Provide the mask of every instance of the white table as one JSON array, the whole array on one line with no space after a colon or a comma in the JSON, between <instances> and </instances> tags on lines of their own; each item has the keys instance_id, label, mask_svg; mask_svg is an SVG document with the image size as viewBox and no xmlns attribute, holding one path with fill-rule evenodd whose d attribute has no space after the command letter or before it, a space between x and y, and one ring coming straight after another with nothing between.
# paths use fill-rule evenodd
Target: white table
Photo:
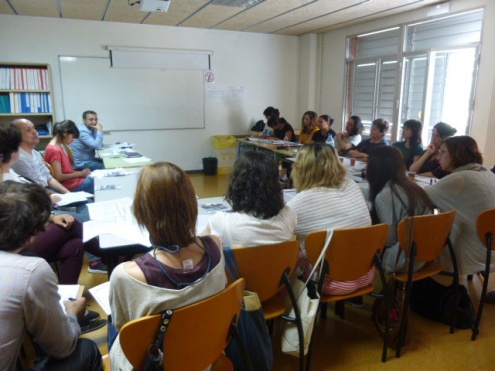
<instances>
[{"instance_id":1,"label":"white table","mask_svg":"<svg viewBox=\"0 0 495 371\"><path fill-rule=\"evenodd\" d=\"M134 198L134 195L139 175L142 168L134 168L132 169L121 169L121 173L127 174L122 176L106 176L102 177L96 176L94 180L95 186L95 202L112 200L127 197ZM116 168L111 170L103 170L102 173L111 173L116 172ZM105 186L109 187L109 189L98 189ZM117 188L112 189L112 185Z\"/></svg>"}]
</instances>

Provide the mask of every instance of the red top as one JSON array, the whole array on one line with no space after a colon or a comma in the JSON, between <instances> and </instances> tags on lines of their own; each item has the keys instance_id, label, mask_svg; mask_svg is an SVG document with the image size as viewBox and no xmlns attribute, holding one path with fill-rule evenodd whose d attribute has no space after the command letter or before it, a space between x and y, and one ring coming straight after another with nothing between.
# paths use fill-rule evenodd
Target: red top
<instances>
[{"instance_id":1,"label":"red top","mask_svg":"<svg viewBox=\"0 0 495 371\"><path fill-rule=\"evenodd\" d=\"M49 144L46 148L44 158L47 163L53 166L53 161L57 161L61 164L62 174L71 174L76 172L73 169L69 158L67 154L58 147L54 145ZM83 183L84 179L83 177L78 177L65 181L61 182L62 185L71 191L75 189Z\"/></svg>"}]
</instances>

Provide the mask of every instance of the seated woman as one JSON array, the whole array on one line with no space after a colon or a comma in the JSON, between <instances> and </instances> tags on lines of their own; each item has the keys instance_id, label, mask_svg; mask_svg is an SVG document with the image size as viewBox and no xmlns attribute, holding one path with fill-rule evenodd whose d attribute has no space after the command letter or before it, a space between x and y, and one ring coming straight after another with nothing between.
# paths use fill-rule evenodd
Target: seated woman
<instances>
[{"instance_id":1,"label":"seated woman","mask_svg":"<svg viewBox=\"0 0 495 371\"><path fill-rule=\"evenodd\" d=\"M352 149L353 147L358 145L361 141L361 134L363 130L363 127L360 116L352 116L346 121L345 133L338 133L335 137L335 144L334 146L337 151L339 155L347 155L348 151Z\"/></svg>"},{"instance_id":2,"label":"seated woman","mask_svg":"<svg viewBox=\"0 0 495 371\"><path fill-rule=\"evenodd\" d=\"M387 120L379 118L374 120L371 127L370 132L370 138L366 139L362 141L355 147L349 151L349 157L355 158L362 161L368 161L368 157L373 149L383 146L388 146L391 144L384 138L389 129L389 123Z\"/></svg>"},{"instance_id":3,"label":"seated woman","mask_svg":"<svg viewBox=\"0 0 495 371\"><path fill-rule=\"evenodd\" d=\"M48 223L45 227L45 231L38 234L31 249L36 255L43 258L49 262L55 261L60 262L59 277L60 284L77 284L83 263L84 251L86 250L96 255L100 255L99 243L97 238L92 239L85 243L82 240L83 233L82 224L70 215L52 215ZM11 165L19 158L19 148L22 138L19 128L15 124L11 124L5 127L0 126L0 154L2 170L2 181L10 180L21 183L31 183L30 181L18 175L11 169Z\"/></svg>"},{"instance_id":4,"label":"seated woman","mask_svg":"<svg viewBox=\"0 0 495 371\"><path fill-rule=\"evenodd\" d=\"M371 220L367 205L363 195L361 191L354 181L346 177L346 170L332 147L322 143L312 143L304 146L299 150L294 164L293 175L295 187L298 193L288 202L288 206L297 213L297 225L294 232L301 243L302 252L298 264L304 271L306 277L311 268L306 257L304 242L307 235L312 232L329 228L335 229L361 227L371 225ZM374 268L371 268L367 275L354 282L343 282L325 281L323 291L325 295L350 293L361 287L367 286L372 281L374 274Z\"/></svg>"},{"instance_id":5,"label":"seated woman","mask_svg":"<svg viewBox=\"0 0 495 371\"><path fill-rule=\"evenodd\" d=\"M71 161L66 151L66 147L74 141L74 139L79 137L79 131L75 123L70 120L66 120L54 125L53 130L54 137L46 148L45 155L45 161L50 164L53 170L53 176L65 187L71 191L75 192L79 191L83 191L94 194L94 183L93 179L87 176L92 172L87 168L81 171L74 171L72 167Z\"/></svg>"},{"instance_id":6,"label":"seated woman","mask_svg":"<svg viewBox=\"0 0 495 371\"><path fill-rule=\"evenodd\" d=\"M321 115L318 120L319 131L315 132L311 139L311 142L323 142L328 144L334 146L334 139L336 135L335 131L330 128L334 121L329 115Z\"/></svg>"},{"instance_id":7,"label":"seated woman","mask_svg":"<svg viewBox=\"0 0 495 371\"><path fill-rule=\"evenodd\" d=\"M403 156L404 162L407 169L415 162L419 159L423 151L421 136L422 128L422 124L419 120L410 120L404 121L402 133L402 137L405 141L396 142L392 145L400 150Z\"/></svg>"},{"instance_id":8,"label":"seated woman","mask_svg":"<svg viewBox=\"0 0 495 371\"><path fill-rule=\"evenodd\" d=\"M283 118L273 116L267 120L267 124L273 131L272 138L278 140L294 141L295 137L295 133L293 127Z\"/></svg>"},{"instance_id":9,"label":"seated woman","mask_svg":"<svg viewBox=\"0 0 495 371\"><path fill-rule=\"evenodd\" d=\"M406 261L405 254L401 254L397 262L397 257L400 250L397 233L397 227L400 221L410 216L431 214L433 206L426 192L406 175L406 169L400 152L397 148L386 146L375 149L371 152L366 169L366 173L370 189L370 198L372 205L371 215L374 224L385 223L390 226L385 250L382 257L382 263L385 270L389 272L401 270L404 266ZM414 267L415 271L423 266L425 262L417 262Z\"/></svg>"},{"instance_id":10,"label":"seated woman","mask_svg":"<svg viewBox=\"0 0 495 371\"><path fill-rule=\"evenodd\" d=\"M302 120L302 128L299 137L298 142L302 144L306 144L311 142L313 136L319 129L317 122L317 113L313 111L308 111L304 113Z\"/></svg>"},{"instance_id":11,"label":"seated woman","mask_svg":"<svg viewBox=\"0 0 495 371\"><path fill-rule=\"evenodd\" d=\"M293 128L284 118L280 118L276 115L270 117L267 122L267 124L273 131L273 135L271 139L278 140L282 140L291 142L295 140L295 133ZM280 182L287 183L289 179L291 171L291 164L284 161L282 164L283 174L281 178L280 177Z\"/></svg>"},{"instance_id":12,"label":"seated woman","mask_svg":"<svg viewBox=\"0 0 495 371\"><path fill-rule=\"evenodd\" d=\"M409 168L410 171L415 172L422 176L431 177L440 179L451 173L441 168L439 161L439 150L443 141L447 138L453 136L457 131L456 129L443 122L439 122L433 127L431 140L430 144L418 160L413 163Z\"/></svg>"},{"instance_id":13,"label":"seated woman","mask_svg":"<svg viewBox=\"0 0 495 371\"><path fill-rule=\"evenodd\" d=\"M283 193L278 178L278 167L274 157L263 152L247 152L235 162L234 168L229 180L228 187L225 198L232 205L232 211L215 213L209 220L208 228L202 233L216 235L220 237L224 246L253 246L277 243L289 240L293 237L297 219L295 213L288 207L284 203Z\"/></svg>"},{"instance_id":14,"label":"seated woman","mask_svg":"<svg viewBox=\"0 0 495 371\"><path fill-rule=\"evenodd\" d=\"M273 135L273 130L269 124L268 126L268 122L271 118L278 121L279 120L280 122L287 123L287 121L282 117L280 117L280 111L276 108L269 106L263 112L264 117L267 121L267 125L265 126L269 127L264 129L263 135L266 137L272 137ZM283 136L281 139L283 140Z\"/></svg>"},{"instance_id":15,"label":"seated woman","mask_svg":"<svg viewBox=\"0 0 495 371\"><path fill-rule=\"evenodd\" d=\"M225 267L219 238L215 236L196 237L195 233L198 209L195 191L187 174L176 165L165 162L159 162L144 168L139 178L133 205L133 212L139 225L148 230L153 250L131 262L122 263L115 268L110 279L110 302L113 323L118 331L129 321L147 315L159 313L165 310L184 306L201 300L217 293L224 289L226 285ZM112 369L132 370L132 366L124 356L118 336L110 350Z\"/></svg>"},{"instance_id":16,"label":"seated woman","mask_svg":"<svg viewBox=\"0 0 495 371\"><path fill-rule=\"evenodd\" d=\"M476 230L476 221L479 214L484 210L495 208L495 174L482 166L483 159L475 140L468 136L456 136L446 139L440 148L440 164L443 169L452 172L440 181L431 186L425 188L426 193L428 194L434 205L442 211L456 210L456 215L450 236L456 256L460 274L465 275L473 274L485 270L486 248L479 239ZM452 271L451 262L447 250L445 250L440 263L446 271ZM491 271L495 269L495 260L492 259Z\"/></svg>"}]
</instances>

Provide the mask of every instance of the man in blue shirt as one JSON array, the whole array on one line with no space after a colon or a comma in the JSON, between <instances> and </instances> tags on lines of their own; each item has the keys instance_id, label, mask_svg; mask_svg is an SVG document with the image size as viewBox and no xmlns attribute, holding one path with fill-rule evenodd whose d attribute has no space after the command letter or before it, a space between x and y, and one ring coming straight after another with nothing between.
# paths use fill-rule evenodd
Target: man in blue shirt
<instances>
[{"instance_id":1,"label":"man in blue shirt","mask_svg":"<svg viewBox=\"0 0 495 371\"><path fill-rule=\"evenodd\" d=\"M103 145L103 135L102 124L98 122L97 112L89 110L84 112L82 116L84 123L77 125L80 133L79 136L70 146L73 152L74 166L74 170L81 170L88 167L91 171L104 168L102 160L95 157L95 150L101 149Z\"/></svg>"}]
</instances>

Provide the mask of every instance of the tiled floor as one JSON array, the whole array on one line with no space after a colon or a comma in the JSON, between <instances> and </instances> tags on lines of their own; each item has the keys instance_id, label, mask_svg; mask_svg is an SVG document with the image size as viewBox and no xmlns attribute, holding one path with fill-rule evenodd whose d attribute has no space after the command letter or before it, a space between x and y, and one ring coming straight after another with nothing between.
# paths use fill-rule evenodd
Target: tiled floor
<instances>
[{"instance_id":1,"label":"tiled floor","mask_svg":"<svg viewBox=\"0 0 495 371\"><path fill-rule=\"evenodd\" d=\"M425 319L411 312L410 325L412 336L411 344L404 348L402 357L397 359L392 351L389 351L387 362L381 363L382 342L371 321L372 297L366 297L364 308L346 307L345 321L333 314L333 306L329 306L327 318L318 322L316 329L316 340L312 363L312 370L491 370L495 369L495 351L492 347L495 343L495 306L486 304L477 341L471 341L471 330L458 330L451 335L447 326ZM195 174L191 176L197 194L201 197L211 197L224 195L227 176L223 175L206 177L201 174ZM274 370L296 370L298 363L297 359L281 353L279 335L275 329L273 344L275 359ZM85 286L85 296L91 305L90 309L97 310L104 314L88 292L88 288L106 281L106 275L98 274L89 274L85 265L79 283ZM103 355L107 353L106 338L106 327L84 336L97 342ZM479 280L476 276L467 286L476 309L481 289ZM495 289L495 279L492 274L489 289Z\"/></svg>"}]
</instances>

